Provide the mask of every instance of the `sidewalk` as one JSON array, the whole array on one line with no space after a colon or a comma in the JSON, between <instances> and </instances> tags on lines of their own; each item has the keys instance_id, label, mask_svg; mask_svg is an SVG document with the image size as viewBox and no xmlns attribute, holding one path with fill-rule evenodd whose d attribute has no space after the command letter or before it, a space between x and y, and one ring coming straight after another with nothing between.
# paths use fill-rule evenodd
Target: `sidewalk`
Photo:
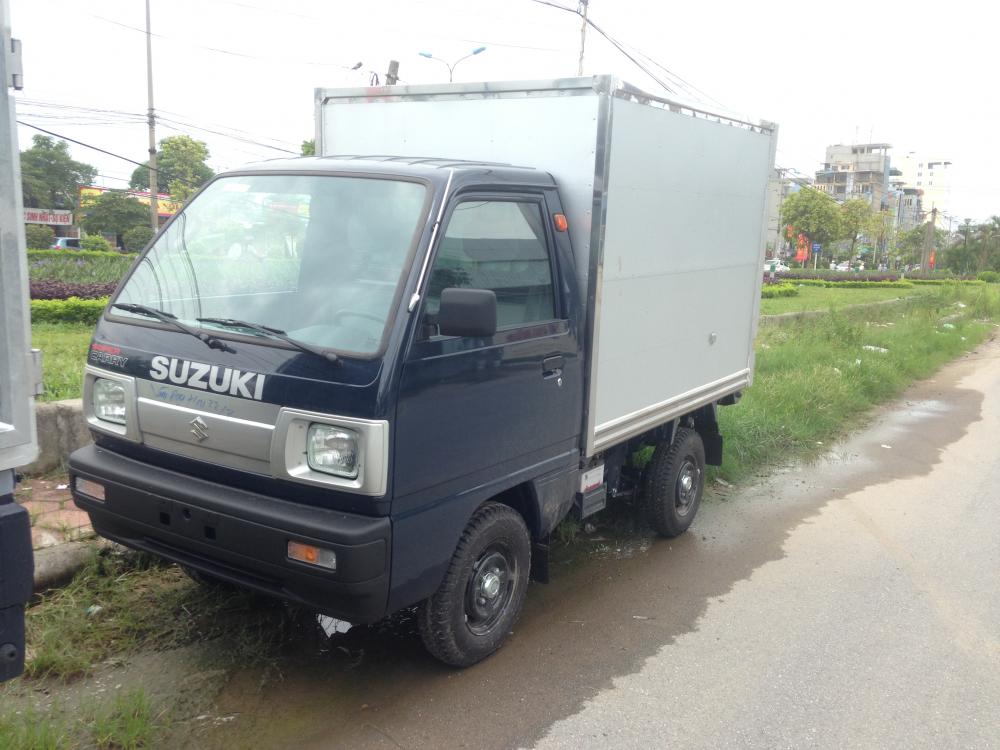
<instances>
[{"instance_id":1,"label":"sidewalk","mask_svg":"<svg viewBox=\"0 0 1000 750\"><path fill-rule=\"evenodd\" d=\"M47 478L33 477L24 478L15 488L15 500L28 510L31 521L32 546L35 551L74 541L90 538L93 534L88 515L74 505L67 485L68 479L65 475L51 475Z\"/></svg>"}]
</instances>

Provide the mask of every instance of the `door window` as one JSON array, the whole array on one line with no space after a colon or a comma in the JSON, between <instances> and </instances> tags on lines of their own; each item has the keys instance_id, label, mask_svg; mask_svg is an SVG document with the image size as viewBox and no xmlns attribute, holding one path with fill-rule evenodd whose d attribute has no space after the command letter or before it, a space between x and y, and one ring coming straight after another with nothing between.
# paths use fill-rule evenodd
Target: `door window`
<instances>
[{"instance_id":1,"label":"door window","mask_svg":"<svg viewBox=\"0 0 1000 750\"><path fill-rule=\"evenodd\" d=\"M553 319L556 315L551 266L540 205L535 201L473 200L460 202L452 213L448 226L440 243L427 288L426 315L437 315L442 289L455 287L493 290L496 294L498 306L498 328L516 327Z\"/></svg>"}]
</instances>

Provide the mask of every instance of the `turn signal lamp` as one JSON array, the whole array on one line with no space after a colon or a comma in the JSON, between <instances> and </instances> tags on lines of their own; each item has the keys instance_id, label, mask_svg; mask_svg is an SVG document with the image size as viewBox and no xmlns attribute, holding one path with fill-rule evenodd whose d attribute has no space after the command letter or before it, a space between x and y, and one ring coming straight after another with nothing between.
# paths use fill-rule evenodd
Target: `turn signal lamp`
<instances>
[{"instance_id":1,"label":"turn signal lamp","mask_svg":"<svg viewBox=\"0 0 1000 750\"><path fill-rule=\"evenodd\" d=\"M565 215L560 213L556 213L558 214L554 214L553 219L555 229L559 232L566 232L568 229L568 221Z\"/></svg>"},{"instance_id":2,"label":"turn signal lamp","mask_svg":"<svg viewBox=\"0 0 1000 750\"><path fill-rule=\"evenodd\" d=\"M288 558L299 562L320 567L331 570L336 570L336 555L333 551L300 542L293 541L289 541L287 547L287 554Z\"/></svg>"}]
</instances>

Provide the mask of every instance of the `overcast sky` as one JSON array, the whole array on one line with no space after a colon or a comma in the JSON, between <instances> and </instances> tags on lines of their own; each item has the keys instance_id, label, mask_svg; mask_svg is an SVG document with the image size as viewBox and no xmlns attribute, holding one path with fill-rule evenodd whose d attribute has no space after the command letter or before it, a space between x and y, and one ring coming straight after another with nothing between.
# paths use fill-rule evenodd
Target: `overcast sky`
<instances>
[{"instance_id":1,"label":"overcast sky","mask_svg":"<svg viewBox=\"0 0 1000 750\"><path fill-rule=\"evenodd\" d=\"M998 12L992 3L854 2L653 2L638 0L591 0L590 18L637 56L644 55L668 69L674 78L647 61L647 67L689 101L780 124L777 164L811 175L821 165L827 144L876 140L893 144L895 154L916 151L955 163L951 213L957 220L1000 214L1000 148L996 147L1000 102L996 93ZM451 61L484 44L488 49L456 67L455 81L549 78L576 74L580 29L579 17L530 0L152 0L155 105L162 118L157 138L184 132L207 142L211 151L210 165L217 170L299 149L302 140L313 136L313 88L366 84L372 71L383 74L391 57L400 60L400 78L408 84L447 81L446 66L418 55L422 50ZM10 0L13 35L23 41L25 86L17 104L22 120L142 162L147 150L145 52L144 0ZM587 35L585 74L612 73L655 94L661 87L591 29ZM98 166L103 185L122 187L133 167L125 162L73 145L74 157ZM21 127L18 134L23 149L36 131ZM108 114L51 106L66 105L112 111Z\"/></svg>"}]
</instances>

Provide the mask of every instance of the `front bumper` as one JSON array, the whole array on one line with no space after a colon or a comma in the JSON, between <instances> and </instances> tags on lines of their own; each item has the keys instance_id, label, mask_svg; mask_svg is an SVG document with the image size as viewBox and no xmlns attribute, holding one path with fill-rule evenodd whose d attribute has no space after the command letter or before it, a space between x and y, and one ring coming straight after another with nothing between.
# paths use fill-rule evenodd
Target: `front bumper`
<instances>
[{"instance_id":1,"label":"front bumper","mask_svg":"<svg viewBox=\"0 0 1000 750\"><path fill-rule=\"evenodd\" d=\"M75 504L89 514L96 533L133 548L143 550L238 585L304 605L353 623L372 622L385 615L389 584L390 519L383 517L368 517L298 504L202 480L121 456L93 445L76 450L70 457L70 483ZM287 544L290 539L334 550L337 557L337 571L328 571L287 559ZM77 475L105 486L104 503L76 490Z\"/></svg>"}]
</instances>

